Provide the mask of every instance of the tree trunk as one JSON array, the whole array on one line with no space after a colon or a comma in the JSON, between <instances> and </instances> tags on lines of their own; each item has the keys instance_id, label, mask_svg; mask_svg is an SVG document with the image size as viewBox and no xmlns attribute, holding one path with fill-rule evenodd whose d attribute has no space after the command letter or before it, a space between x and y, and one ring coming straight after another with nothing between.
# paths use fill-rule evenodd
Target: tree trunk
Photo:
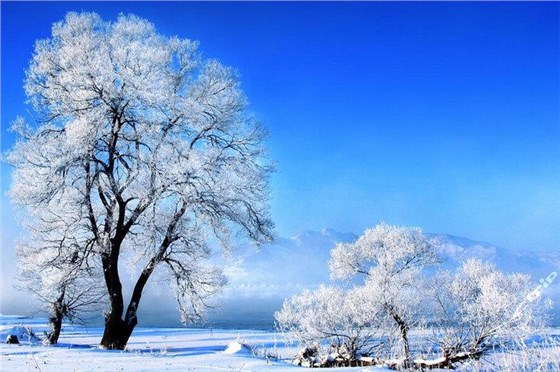
<instances>
[{"instance_id":1,"label":"tree trunk","mask_svg":"<svg viewBox=\"0 0 560 372\"><path fill-rule=\"evenodd\" d=\"M150 259L138 279L135 285L130 302L126 311L124 321L122 318L124 307L124 302L122 292L122 285L119 278L118 265L120 246L126 234L127 229L119 232L111 242L111 252L102 256L102 261L106 285L110 296L110 303L111 309L105 320L105 328L103 337L101 341L101 346L110 349L123 350L125 347L134 329L138 322L137 317L137 311L142 295L143 289L158 263L162 260L166 251L173 241L170 237L172 234L180 218L186 212L186 203L181 208L175 215L173 220L168 227L166 236L160 246L157 254ZM122 212L118 220L122 222L124 214Z\"/></svg>"},{"instance_id":2,"label":"tree trunk","mask_svg":"<svg viewBox=\"0 0 560 372\"><path fill-rule=\"evenodd\" d=\"M114 290L116 295L111 302L111 311L106 317L104 334L101 343L102 347L109 349L123 350L125 347L134 329L138 322L137 315L137 311L144 288L159 259L159 255L152 258L137 280L131 299L126 312L124 320L121 318L123 302L122 297L122 289L120 281L109 280L118 277L118 273L113 273L113 278L106 276L107 283L112 285L112 289Z\"/></svg>"},{"instance_id":3,"label":"tree trunk","mask_svg":"<svg viewBox=\"0 0 560 372\"><path fill-rule=\"evenodd\" d=\"M49 320L51 331L46 334L47 338L47 342L52 345L57 344L60 334L62 325L62 321L64 317L68 315L69 310L67 305L64 300L65 296L65 287L63 287L60 295L52 304L53 313Z\"/></svg>"},{"instance_id":4,"label":"tree trunk","mask_svg":"<svg viewBox=\"0 0 560 372\"><path fill-rule=\"evenodd\" d=\"M50 326L51 330L47 335L47 340L50 345L57 344L60 335L62 323L63 315L61 311L55 310L55 314L49 318Z\"/></svg>"},{"instance_id":5,"label":"tree trunk","mask_svg":"<svg viewBox=\"0 0 560 372\"><path fill-rule=\"evenodd\" d=\"M104 272L105 280L110 300L110 311L105 317L105 325L104 334L100 344L103 348L112 349L123 350L133 330L134 326L130 327L121 319L123 312L124 304L122 292L122 285L120 281L118 270L118 254L120 249L120 245L113 242L111 254L106 254L102 256L102 261Z\"/></svg>"},{"instance_id":6,"label":"tree trunk","mask_svg":"<svg viewBox=\"0 0 560 372\"><path fill-rule=\"evenodd\" d=\"M408 326L403 318L400 317L400 316L392 306L389 306L389 312L391 316L397 324L399 328L400 333L403 344L403 348L405 359L404 364L404 368L409 368L411 365L411 360L409 343L408 336Z\"/></svg>"},{"instance_id":7,"label":"tree trunk","mask_svg":"<svg viewBox=\"0 0 560 372\"><path fill-rule=\"evenodd\" d=\"M100 344L103 348L114 350L124 350L129 339L137 323L135 316L134 321L128 322L118 317L107 316L105 322L105 327L103 337Z\"/></svg>"}]
</instances>

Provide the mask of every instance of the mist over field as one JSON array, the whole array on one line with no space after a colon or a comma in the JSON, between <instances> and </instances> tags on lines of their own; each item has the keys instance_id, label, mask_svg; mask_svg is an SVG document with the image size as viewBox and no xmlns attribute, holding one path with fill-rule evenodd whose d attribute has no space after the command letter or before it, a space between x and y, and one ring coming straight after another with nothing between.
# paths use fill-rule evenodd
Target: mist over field
<instances>
[{"instance_id":1,"label":"mist over field","mask_svg":"<svg viewBox=\"0 0 560 372\"><path fill-rule=\"evenodd\" d=\"M258 329L269 330L275 328L274 313L280 309L285 298L300 292L305 288L310 289L316 288L322 283L329 283L328 261L330 257L330 251L337 243L356 241L357 235L349 232L343 233L330 228L326 228L319 231L303 231L289 238L278 238L275 244L267 244L259 247L248 245L236 248L226 271L229 282L223 294L212 302L217 306L209 312L207 321L197 326L233 329ZM438 249L443 269L455 269L468 258L476 258L495 263L499 269L505 272L530 274L536 288L539 284L539 280L545 278L552 273L560 271L560 253L539 253L514 251L466 238L442 234L427 234L439 244ZM156 280L148 289L144 299L146 305L139 310L139 317L145 326L160 327L175 327L182 326L176 305L166 284ZM543 291L543 295L550 297L555 303L551 312L553 316L551 325L559 325L560 297L560 279L554 281ZM7 314L13 313L27 315L33 315L32 299L28 298L4 304L3 312ZM94 314L87 319L90 324L100 326L103 321L101 314ZM131 274L124 274L125 285L131 285Z\"/></svg>"}]
</instances>

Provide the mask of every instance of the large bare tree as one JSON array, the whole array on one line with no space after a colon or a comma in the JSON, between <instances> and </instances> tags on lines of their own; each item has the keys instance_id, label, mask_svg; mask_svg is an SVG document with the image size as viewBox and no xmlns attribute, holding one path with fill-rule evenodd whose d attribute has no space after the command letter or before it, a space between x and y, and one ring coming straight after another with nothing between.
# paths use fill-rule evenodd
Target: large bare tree
<instances>
[{"instance_id":1,"label":"large bare tree","mask_svg":"<svg viewBox=\"0 0 560 372\"><path fill-rule=\"evenodd\" d=\"M264 153L262 129L247 111L247 104L235 72L216 61L201 58L196 41L159 35L151 23L135 16L120 16L116 22L105 22L95 13L68 13L64 20L53 25L51 38L37 41L25 82L26 93L36 112L34 129L18 118L15 126L21 137L7 157L15 168L10 194L13 202L22 206L25 226L38 238L46 235L65 242L59 246L61 260L76 254L84 263L100 261L109 300L101 346L111 349L123 349L137 323L137 310L146 284L156 268L165 268L170 276L185 320L199 316L205 308L208 298L226 283L220 267L209 261L211 247L217 243L225 247L240 234L258 242L270 239L272 226L267 210L269 165ZM143 264L126 308L118 264L123 254L135 255Z\"/></svg>"}]
</instances>

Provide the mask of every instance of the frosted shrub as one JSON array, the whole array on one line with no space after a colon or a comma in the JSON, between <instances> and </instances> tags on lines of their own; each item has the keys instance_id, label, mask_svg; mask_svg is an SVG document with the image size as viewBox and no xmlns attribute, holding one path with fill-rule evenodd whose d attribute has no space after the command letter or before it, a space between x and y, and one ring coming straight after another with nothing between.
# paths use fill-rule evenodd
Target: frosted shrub
<instances>
[{"instance_id":1,"label":"frosted shrub","mask_svg":"<svg viewBox=\"0 0 560 372\"><path fill-rule=\"evenodd\" d=\"M359 354L370 355L382 345L384 327L379 323L384 321L381 315L382 309L378 304L370 299L367 292L362 288L356 288L346 291L340 288L322 286L315 291L306 291L285 301L282 310L275 314L280 330L294 337L301 345L310 346L319 343L326 347L326 351L339 353L346 361L354 361Z\"/></svg>"},{"instance_id":2,"label":"frosted shrub","mask_svg":"<svg viewBox=\"0 0 560 372\"><path fill-rule=\"evenodd\" d=\"M522 355L528 356L525 338L540 328L546 321L547 303L530 295L534 287L526 275L501 273L492 265L473 259L467 260L456 272L442 271L429 275L422 269L437 264L434 244L417 228L396 227L382 224L368 230L354 243L337 244L332 251L329 265L332 278L347 280L338 286L323 286L313 291L308 290L285 301L282 310L276 314L279 328L306 348L300 354L309 356L306 363L311 366L340 365L359 365L365 363L382 363L394 368L454 368L463 363L478 363L481 357L493 351L516 350ZM320 345L324 348L318 357L310 346ZM412 357L419 352L424 358ZM346 363L335 363L338 357ZM413 342L410 334L415 331Z\"/></svg>"},{"instance_id":3,"label":"frosted shrub","mask_svg":"<svg viewBox=\"0 0 560 372\"><path fill-rule=\"evenodd\" d=\"M388 355L389 341L398 340L402 348L402 363L410 364L409 330L418 323L417 312L421 309L419 291L422 281L421 271L424 266L435 263L436 259L433 246L420 229L399 227L382 224L368 230L354 243L337 244L331 253L330 267L331 275L334 279L351 279L357 277L361 278L361 285L348 289L336 287L322 287L314 292L307 291L286 301L281 312L277 313L276 317L282 330L290 332L302 343L308 344L314 341L327 339L333 344L347 348L351 359L355 361L358 350L368 353L383 350Z\"/></svg>"},{"instance_id":4,"label":"frosted shrub","mask_svg":"<svg viewBox=\"0 0 560 372\"><path fill-rule=\"evenodd\" d=\"M534 287L528 275L516 274L505 274L497 270L494 265L475 259L469 259L455 272L440 272L433 281L432 291L433 297L432 307L434 324L432 330L434 342L440 346L442 359L439 366L450 367L457 362L470 359L477 359L493 350L515 347L521 350L525 349L524 339L543 326L547 319L546 312L548 305L539 299L530 301L527 297Z\"/></svg>"}]
</instances>

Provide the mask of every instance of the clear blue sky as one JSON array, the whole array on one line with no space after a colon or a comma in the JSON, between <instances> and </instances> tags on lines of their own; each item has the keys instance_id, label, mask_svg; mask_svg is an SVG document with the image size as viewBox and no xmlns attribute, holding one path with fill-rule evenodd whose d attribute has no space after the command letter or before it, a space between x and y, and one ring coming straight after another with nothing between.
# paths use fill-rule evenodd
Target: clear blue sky
<instances>
[{"instance_id":1,"label":"clear blue sky","mask_svg":"<svg viewBox=\"0 0 560 372\"><path fill-rule=\"evenodd\" d=\"M5 130L16 116L26 113L23 78L36 39L49 37L51 24L63 18L67 11L96 11L106 20L115 20L119 12L134 13L153 22L160 33L200 40L203 53L241 71L242 85L257 116L265 122L270 130L269 149L278 169L272 181L272 212L279 235L286 236L305 229L328 227L358 233L379 222L423 227L426 231L448 233L483 240L514 249L560 249L560 98L559 3L132 3L2 2L2 98L2 151L10 149L15 138ZM4 244L9 245L11 235L16 234L7 200L2 196ZM9 169L2 165L3 189L10 183Z\"/></svg>"}]
</instances>

